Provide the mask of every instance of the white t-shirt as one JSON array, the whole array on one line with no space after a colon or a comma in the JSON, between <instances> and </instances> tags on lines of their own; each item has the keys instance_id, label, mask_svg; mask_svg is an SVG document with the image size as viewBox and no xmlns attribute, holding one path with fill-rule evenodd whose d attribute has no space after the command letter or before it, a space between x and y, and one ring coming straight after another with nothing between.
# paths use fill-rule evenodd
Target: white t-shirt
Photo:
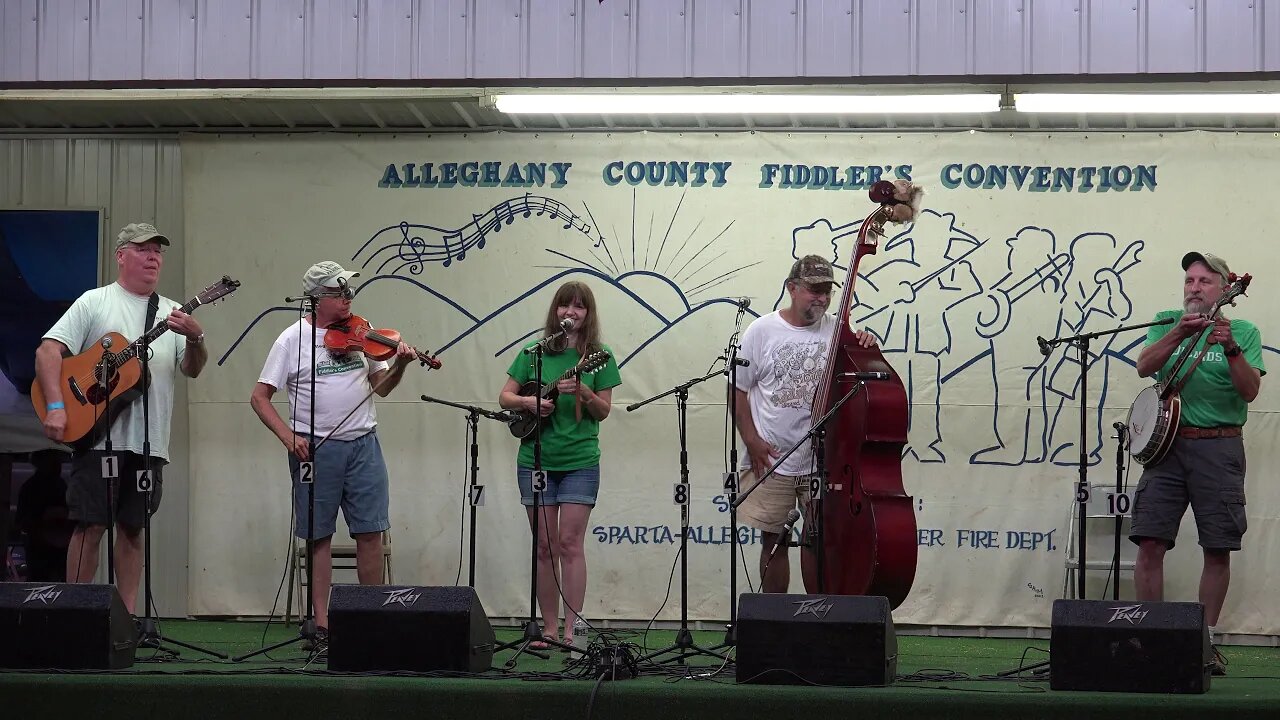
<instances>
[{"instance_id":1,"label":"white t-shirt","mask_svg":"<svg viewBox=\"0 0 1280 720\"><path fill-rule=\"evenodd\" d=\"M758 433L783 454L803 438L811 428L813 399L825 368L829 344L836 320L832 315L826 315L808 327L797 327L790 324L776 311L753 321L742 335L741 357L751 362L749 366L738 368L736 375L737 388L747 393L753 420ZM777 473L792 476L806 475L815 471L811 443L806 441L778 467ZM740 468L750 468L750 456L744 447L741 454Z\"/></svg>"},{"instance_id":2,"label":"white t-shirt","mask_svg":"<svg viewBox=\"0 0 1280 720\"><path fill-rule=\"evenodd\" d=\"M331 438L337 440L352 440L364 435L376 427L376 410L372 396L367 397L372 386L368 375L389 368L386 362L368 360L362 353L354 352L336 357L323 346L324 330L317 331L314 349L319 352L312 352L312 328L309 321L299 320L284 330L274 342L258 381L286 391L290 405L291 425L298 433L314 434L322 438L329 435L348 413L353 414ZM311 405L311 364L313 355L318 356L315 381L316 391L321 399L315 410L316 432L311 433L310 421ZM359 408L352 412L357 403L361 403Z\"/></svg>"},{"instance_id":3,"label":"white t-shirt","mask_svg":"<svg viewBox=\"0 0 1280 720\"><path fill-rule=\"evenodd\" d=\"M149 296L134 295L117 282L83 293L43 337L61 342L74 355L97 343L109 332L118 332L130 343L144 334ZM175 372L185 355L186 338L169 330L150 344L152 352L148 364L151 379L148 394L150 455L169 461L169 446L174 390ZM142 397L128 404L113 420L109 435L114 451L126 451L142 454L144 439ZM171 312L182 305L161 295L156 316L159 323ZM93 448L104 450L106 438ZM110 352L121 352L124 347L112 347Z\"/></svg>"}]
</instances>

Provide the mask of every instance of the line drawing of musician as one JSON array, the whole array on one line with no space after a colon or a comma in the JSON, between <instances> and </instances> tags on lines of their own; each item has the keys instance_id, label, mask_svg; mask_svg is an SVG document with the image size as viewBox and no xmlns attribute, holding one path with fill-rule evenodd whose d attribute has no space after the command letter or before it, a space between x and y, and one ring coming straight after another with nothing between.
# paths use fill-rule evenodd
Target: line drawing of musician
<instances>
[{"instance_id":1,"label":"line drawing of musician","mask_svg":"<svg viewBox=\"0 0 1280 720\"><path fill-rule=\"evenodd\" d=\"M812 403L826 365L830 342L838 319L827 313L835 283L832 264L824 257L811 254L795 261L786 278L789 305L753 321L743 333L740 357L750 362L736 373L736 424L742 441L740 488L752 488L781 455L802 440L812 425ZM810 479L816 471L812 448L806 445L796 449L760 487L750 492L738 509L739 522L762 531L760 565L762 592L787 592L790 579L790 564L786 544L774 554L791 510L799 506L802 512L808 509ZM801 564L806 588L816 588L816 565L807 559ZM856 330L855 337L861 345L868 348L877 342L871 333Z\"/></svg>"},{"instance_id":2,"label":"line drawing of musician","mask_svg":"<svg viewBox=\"0 0 1280 720\"><path fill-rule=\"evenodd\" d=\"M1242 536L1247 530L1243 428L1247 420L1249 404L1257 397L1266 370L1261 353L1261 337L1257 326L1243 319L1210 318L1205 315L1222 296L1231 274L1225 260L1207 253L1189 252L1181 260L1184 276L1182 309L1158 312L1155 320L1176 319L1174 324L1151 326L1136 368L1139 377L1154 377L1164 384L1186 345L1195 342L1203 362L1177 375L1187 380L1180 393L1182 407L1179 427L1165 458L1146 466L1135 491L1130 538L1139 547L1133 576L1138 601L1163 601L1165 553L1173 548L1188 503L1192 507L1203 557L1198 599L1203 605L1213 651L1212 674L1225 675L1226 661L1216 646L1216 629L1229 587L1231 553L1242 548Z\"/></svg>"},{"instance_id":3,"label":"line drawing of musician","mask_svg":"<svg viewBox=\"0 0 1280 720\"><path fill-rule=\"evenodd\" d=\"M960 306L983 295L983 286L969 258L986 243L956 226L956 215L924 208L914 222L884 243L877 253L879 262L870 270L860 271L850 323L864 326L883 343L885 353L903 354L906 362L894 364L905 378L910 405L908 443L902 454L923 463L945 463L941 421L941 406L945 359L949 366L958 346L954 343L970 344L972 335L964 324L953 322ZM969 358L978 352L960 354Z\"/></svg>"},{"instance_id":4,"label":"line drawing of musician","mask_svg":"<svg viewBox=\"0 0 1280 720\"><path fill-rule=\"evenodd\" d=\"M994 283L986 298L990 300L978 315L976 333L985 338L992 384L995 388L995 401L992 405L992 431L995 443L972 454L969 463L1013 466L1044 461L1048 442L1048 361L1029 340L1046 331L1044 308L1051 308L1050 333L1062 327L1063 280L1069 268L1070 256L1059 252L1055 233L1045 228L1025 226L1004 242L1008 249L1006 262L1007 274ZM1025 305L1015 310L1014 302L1030 301L1030 313ZM1015 399L1002 408L1001 397ZM980 357L961 366L970 365Z\"/></svg>"},{"instance_id":5,"label":"line drawing of musician","mask_svg":"<svg viewBox=\"0 0 1280 720\"><path fill-rule=\"evenodd\" d=\"M384 398L401 382L406 366L418 356L414 348L399 342L393 364L370 359L360 352L333 353L324 346L324 329L351 317L352 294L347 283L360 273L346 270L336 262L322 260L303 273L302 292L315 300L315 312L285 328L274 342L249 400L254 411L287 450L293 493L296 537L305 540L308 536L308 496L314 492L315 526L311 555L312 593L318 636L312 649L321 649L328 639L328 603L332 577L332 543L339 506L356 546L357 575L361 585L382 583L382 533L389 528L389 475L376 431L377 417L371 389ZM309 493L299 478L299 463L309 459L309 436L320 444L315 453L313 485ZM270 402L275 393L283 389L288 397L291 419L287 424ZM310 385L313 356L316 363L316 427L310 427L313 398ZM317 345L309 351L313 322L318 330Z\"/></svg>"},{"instance_id":6,"label":"line drawing of musician","mask_svg":"<svg viewBox=\"0 0 1280 720\"><path fill-rule=\"evenodd\" d=\"M1075 335L1118 327L1132 316L1133 305L1124 285L1124 275L1140 263L1139 255L1145 247L1145 241L1137 240L1124 245L1109 233L1091 232L1076 236L1070 247L1071 263L1064 285L1066 297L1062 306L1059 334ZM1046 448L1050 452L1048 460L1056 465L1073 466L1079 462L1077 443L1079 439L1078 417L1080 371L1077 352L1069 353L1066 345L1059 345L1050 357L1058 358L1049 374L1047 415L1050 419ZM1126 342L1116 335L1107 335L1090 343L1089 379L1099 398L1087 400L1092 418L1087 459L1090 465L1101 463L1107 396L1109 392L1112 361L1123 356L1116 348Z\"/></svg>"},{"instance_id":7,"label":"line drawing of musician","mask_svg":"<svg viewBox=\"0 0 1280 720\"><path fill-rule=\"evenodd\" d=\"M115 247L118 281L82 294L46 334L37 350L36 371L48 404L44 427L46 437L61 442L67 418L59 380L64 350L78 355L112 330L123 335L130 341L143 335L150 299L159 281L165 252L172 242L149 223L129 223L118 233ZM153 484L150 513L154 517L162 496L162 468L168 463L175 370L192 379L199 375L208 359L203 330L194 317L177 309L181 304L160 295L156 318L173 330L150 343L149 434ZM117 583L124 606L133 615L142 572L143 530L146 517L146 493L137 491L136 472L143 469L143 403L134 401L114 419L111 434L113 452L119 459L115 506L120 542L116 543ZM68 483L69 517L78 522L67 551L67 581L91 583L96 572L101 538L109 522L108 481L101 477L104 440L91 451L73 455Z\"/></svg>"},{"instance_id":8,"label":"line drawing of musician","mask_svg":"<svg viewBox=\"0 0 1280 720\"><path fill-rule=\"evenodd\" d=\"M536 507L531 473L534 467L534 434L523 439L517 456L517 480L532 530L536 512L541 511L537 544L538 577L537 596L543 619L543 636L558 641L561 589L563 589L565 624L563 643L572 646L575 634L585 632L585 624L579 621L585 599L587 579L585 537L590 515L597 500L600 482L599 426L610 414L613 389L622 383L613 350L601 342L600 321L594 294L584 282L572 281L562 284L551 299L543 329L546 337L557 334L566 318L574 323L544 354L540 383L558 378L592 352L607 351L610 359L599 370L557 382L559 395L554 401L518 394L523 384L534 379L533 355L522 350L514 358L498 400L503 409L536 412L552 419L541 435L541 468L548 473L540 507ZM529 647L546 650L548 643L534 640ZM539 340L524 344L525 349L533 347Z\"/></svg>"}]
</instances>

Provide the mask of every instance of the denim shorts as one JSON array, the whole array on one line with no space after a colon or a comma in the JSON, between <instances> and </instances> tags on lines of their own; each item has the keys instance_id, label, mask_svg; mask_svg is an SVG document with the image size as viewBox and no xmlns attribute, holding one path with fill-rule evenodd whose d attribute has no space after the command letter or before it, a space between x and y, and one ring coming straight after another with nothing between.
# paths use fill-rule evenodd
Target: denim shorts
<instances>
[{"instance_id":1,"label":"denim shorts","mask_svg":"<svg viewBox=\"0 0 1280 720\"><path fill-rule=\"evenodd\" d=\"M389 477L375 430L350 441L327 440L317 450L314 465L314 481L310 486L314 490L315 539L322 539L335 534L337 514L340 506L351 534L381 532L389 529ZM288 456L294 491L293 495L296 518L296 536L303 539L308 538L308 486L298 482L299 461L291 452Z\"/></svg>"},{"instance_id":2,"label":"denim shorts","mask_svg":"<svg viewBox=\"0 0 1280 720\"><path fill-rule=\"evenodd\" d=\"M541 505L557 505L563 503L569 503L595 506L598 493L600 473L598 465L586 468L567 471L547 471L547 488L542 492ZM521 501L523 505L534 506L534 498L530 468L517 467L517 478L521 493Z\"/></svg>"}]
</instances>

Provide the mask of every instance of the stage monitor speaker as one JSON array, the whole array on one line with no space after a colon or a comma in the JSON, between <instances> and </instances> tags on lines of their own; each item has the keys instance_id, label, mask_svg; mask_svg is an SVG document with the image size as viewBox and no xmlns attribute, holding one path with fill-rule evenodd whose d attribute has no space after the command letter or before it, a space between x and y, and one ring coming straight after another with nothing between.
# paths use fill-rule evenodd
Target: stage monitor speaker
<instances>
[{"instance_id":1,"label":"stage monitor speaker","mask_svg":"<svg viewBox=\"0 0 1280 720\"><path fill-rule=\"evenodd\" d=\"M736 680L740 683L785 684L816 684L842 686L889 685L896 679L897 643L888 600L884 597L835 595L761 594L746 593L740 596L736 630L737 653Z\"/></svg>"},{"instance_id":2,"label":"stage monitor speaker","mask_svg":"<svg viewBox=\"0 0 1280 720\"><path fill-rule=\"evenodd\" d=\"M465 586L428 587L373 585L334 585L330 595L328 665L331 670L352 671L483 672L491 666L495 642L493 629L473 588Z\"/></svg>"},{"instance_id":3,"label":"stage monitor speaker","mask_svg":"<svg viewBox=\"0 0 1280 720\"><path fill-rule=\"evenodd\" d=\"M1202 604L1189 602L1138 602L1059 599L1053 603L1050 651L1050 687L1055 690L1113 691L1165 693L1204 693L1210 689L1212 652Z\"/></svg>"},{"instance_id":4,"label":"stage monitor speaker","mask_svg":"<svg viewBox=\"0 0 1280 720\"><path fill-rule=\"evenodd\" d=\"M0 583L0 669L120 669L132 666L137 639L135 626L115 587L110 585L47 583Z\"/></svg>"}]
</instances>

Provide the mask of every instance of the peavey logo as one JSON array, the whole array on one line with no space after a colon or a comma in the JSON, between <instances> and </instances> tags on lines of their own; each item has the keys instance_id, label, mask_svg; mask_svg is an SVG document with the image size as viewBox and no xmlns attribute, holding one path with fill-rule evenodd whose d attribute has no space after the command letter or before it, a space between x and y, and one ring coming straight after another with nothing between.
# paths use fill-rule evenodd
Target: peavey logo
<instances>
[{"instance_id":1,"label":"peavey logo","mask_svg":"<svg viewBox=\"0 0 1280 720\"><path fill-rule=\"evenodd\" d=\"M1111 608L1114 611L1112 617L1106 622L1110 623L1122 620L1126 620L1132 624L1138 624L1145 618L1149 611L1142 610L1142 604Z\"/></svg>"},{"instance_id":2,"label":"peavey logo","mask_svg":"<svg viewBox=\"0 0 1280 720\"><path fill-rule=\"evenodd\" d=\"M805 614L809 614L819 619L824 619L833 607L832 603L827 602L827 598L821 598L819 599L798 601L794 603L798 606L796 611L792 617L798 617Z\"/></svg>"},{"instance_id":3,"label":"peavey logo","mask_svg":"<svg viewBox=\"0 0 1280 720\"><path fill-rule=\"evenodd\" d=\"M45 604L51 604L61 595L62 591L55 589L55 585L41 586L43 587L32 588L23 603L29 603L37 600Z\"/></svg>"},{"instance_id":4,"label":"peavey logo","mask_svg":"<svg viewBox=\"0 0 1280 720\"><path fill-rule=\"evenodd\" d=\"M387 591L385 593L387 597L382 606L386 606L392 604L399 604L407 607L413 605L420 597L422 593L415 593L413 588L406 588L406 589Z\"/></svg>"}]
</instances>

